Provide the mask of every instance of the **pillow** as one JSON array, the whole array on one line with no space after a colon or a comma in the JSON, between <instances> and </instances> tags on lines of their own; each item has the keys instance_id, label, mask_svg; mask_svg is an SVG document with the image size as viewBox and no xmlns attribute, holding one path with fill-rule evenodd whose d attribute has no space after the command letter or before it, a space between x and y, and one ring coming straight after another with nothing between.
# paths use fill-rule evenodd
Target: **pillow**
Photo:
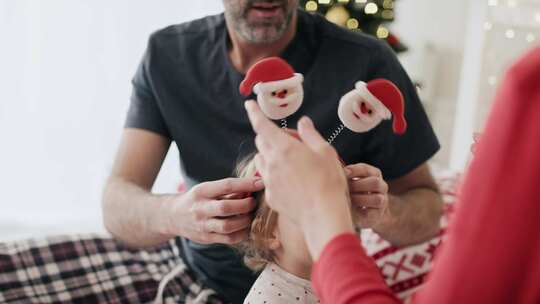
<instances>
[{"instance_id":1,"label":"pillow","mask_svg":"<svg viewBox=\"0 0 540 304\"><path fill-rule=\"evenodd\" d=\"M407 301L411 296L423 283L432 266L433 259L437 249L444 240L445 233L448 225L449 218L453 212L460 175L449 172L441 172L437 174L436 179L444 201L444 213L441 219L441 229L439 234L435 237L421 244L405 247L397 247L384 240L372 230L362 230L361 235L362 243L368 254L373 258L380 270L388 285L401 300Z\"/></svg>"}]
</instances>

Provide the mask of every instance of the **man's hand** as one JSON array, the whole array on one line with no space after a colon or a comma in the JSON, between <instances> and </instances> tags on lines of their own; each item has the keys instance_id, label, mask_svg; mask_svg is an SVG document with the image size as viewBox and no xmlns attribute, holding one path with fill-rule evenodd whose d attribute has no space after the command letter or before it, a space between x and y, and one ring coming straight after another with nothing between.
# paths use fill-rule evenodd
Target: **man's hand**
<instances>
[{"instance_id":1,"label":"man's hand","mask_svg":"<svg viewBox=\"0 0 540 304\"><path fill-rule=\"evenodd\" d=\"M148 131L137 129L125 129L113 171L107 182L103 196L103 211L105 228L116 238L133 248L148 248L164 243L177 236L185 237L201 243L222 243L227 244L236 243L244 239L251 222L250 213L256 205L251 198L246 198L246 194L262 190L263 186L259 178L233 178L199 184L186 193L157 195L151 192L155 180L170 145L170 139Z\"/></svg>"},{"instance_id":2,"label":"man's hand","mask_svg":"<svg viewBox=\"0 0 540 304\"><path fill-rule=\"evenodd\" d=\"M357 216L356 223L362 228L372 228L382 221L382 220L389 215L389 208L388 185L384 180L381 172L378 168L365 164L355 164L346 167L347 177L349 181L349 187L352 205Z\"/></svg>"},{"instance_id":3,"label":"man's hand","mask_svg":"<svg viewBox=\"0 0 540 304\"><path fill-rule=\"evenodd\" d=\"M165 208L166 225L165 233L169 235L182 236L198 243L208 244L212 243L231 244L239 243L247 238L252 219L251 213L255 207L255 200L251 197L245 197L245 193L257 192L263 189L262 181L258 178L228 178L222 180L202 183L194 187L185 194L173 197L170 205Z\"/></svg>"}]
</instances>

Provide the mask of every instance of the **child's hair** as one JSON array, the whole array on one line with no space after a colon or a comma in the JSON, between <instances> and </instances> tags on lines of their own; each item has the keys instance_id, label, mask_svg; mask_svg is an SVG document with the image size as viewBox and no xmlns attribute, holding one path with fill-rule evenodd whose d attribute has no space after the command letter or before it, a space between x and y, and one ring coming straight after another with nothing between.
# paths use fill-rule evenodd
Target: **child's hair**
<instances>
[{"instance_id":1,"label":"child's hair","mask_svg":"<svg viewBox=\"0 0 540 304\"><path fill-rule=\"evenodd\" d=\"M250 227L249 236L247 240L235 246L244 256L244 262L247 267L255 271L260 270L265 267L267 263L274 261L275 256L272 251L268 247L268 241L272 236L276 227L278 214L267 205L264 198L264 190L253 194L257 206L254 212L254 219ZM252 177L256 175L256 170L253 155L247 157L237 165L236 172L236 177Z\"/></svg>"}]
</instances>

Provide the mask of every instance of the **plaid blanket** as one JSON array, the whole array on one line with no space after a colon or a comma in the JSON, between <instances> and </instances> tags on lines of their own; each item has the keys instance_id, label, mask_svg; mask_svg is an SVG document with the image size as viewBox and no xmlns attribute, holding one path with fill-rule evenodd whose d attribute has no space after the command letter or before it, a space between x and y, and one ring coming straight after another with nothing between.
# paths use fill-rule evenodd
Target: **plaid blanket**
<instances>
[{"instance_id":1,"label":"plaid blanket","mask_svg":"<svg viewBox=\"0 0 540 304\"><path fill-rule=\"evenodd\" d=\"M29 240L4 244L0 244L0 303L152 303L156 297L160 281L169 274L170 281L163 285L163 298L157 299L157 303L223 303L213 291L205 288L186 267L179 254L179 249L174 241L150 250L133 250L110 238L96 235L87 236L67 236L38 240Z\"/></svg>"},{"instance_id":2,"label":"plaid blanket","mask_svg":"<svg viewBox=\"0 0 540 304\"><path fill-rule=\"evenodd\" d=\"M112 238L93 235L88 236L68 236L38 240L31 240L0 245L0 303L149 303L156 299L155 303L208 303L224 303L213 290L204 287L182 261L179 249L174 241L150 250L131 250ZM430 269L434 251L442 239L443 230L439 236L422 244L403 248L396 248L373 233L369 236L363 235L365 248L374 258L387 282L402 299L407 299L423 282L424 277ZM442 171L435 175L447 207L441 224L444 229L453 208L460 177L458 173ZM159 289L163 291L163 297L156 297Z\"/></svg>"}]
</instances>

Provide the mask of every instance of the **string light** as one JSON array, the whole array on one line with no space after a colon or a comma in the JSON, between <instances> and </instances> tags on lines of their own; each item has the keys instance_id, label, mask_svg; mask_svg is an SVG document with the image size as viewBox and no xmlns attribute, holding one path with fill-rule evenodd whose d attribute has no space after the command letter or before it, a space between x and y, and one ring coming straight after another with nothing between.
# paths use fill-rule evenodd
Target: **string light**
<instances>
[{"instance_id":1,"label":"string light","mask_svg":"<svg viewBox=\"0 0 540 304\"><path fill-rule=\"evenodd\" d=\"M515 36L515 31L511 29L509 29L505 32L505 36L509 39L513 39Z\"/></svg>"},{"instance_id":2,"label":"string light","mask_svg":"<svg viewBox=\"0 0 540 304\"><path fill-rule=\"evenodd\" d=\"M308 11L313 11L311 12L317 11L318 7L318 6L317 2L313 1L308 1L305 6L307 12Z\"/></svg>"},{"instance_id":3,"label":"string light","mask_svg":"<svg viewBox=\"0 0 540 304\"><path fill-rule=\"evenodd\" d=\"M359 32L365 31L368 34L380 39L387 39L392 36L388 28L380 25L392 22L395 18L395 0L300 0L302 9L311 13L322 13L327 20L352 31ZM399 41L399 39L389 41L392 48L397 53L406 51L407 47Z\"/></svg>"},{"instance_id":4,"label":"string light","mask_svg":"<svg viewBox=\"0 0 540 304\"><path fill-rule=\"evenodd\" d=\"M510 43L521 49L525 48L527 44L535 43L540 40L538 34L533 32L532 28L536 27L532 22L540 23L540 11L536 10L531 11L520 7L527 1L513 0L485 0L490 7L502 6L501 7L492 9L494 14L506 12L508 14L514 15L517 17L507 21L512 21L506 29L501 29L501 24L495 21L490 20L483 23L483 27L485 31L494 31L490 34L485 34L495 39L495 35L501 35L503 39L514 40ZM503 62L508 60L515 55L515 50L502 50L492 47L487 53L486 62L495 65L495 67L489 68L493 71L487 74L485 85L491 87L486 91L492 91L502 80L496 71L495 62ZM527 17L530 18L526 24L515 19L525 17L524 14L528 14ZM502 35L500 34L500 30L502 30ZM520 8L517 12L516 8Z\"/></svg>"},{"instance_id":5,"label":"string light","mask_svg":"<svg viewBox=\"0 0 540 304\"><path fill-rule=\"evenodd\" d=\"M368 14L376 14L378 11L378 7L375 3L369 2L365 7L365 13Z\"/></svg>"},{"instance_id":6,"label":"string light","mask_svg":"<svg viewBox=\"0 0 540 304\"><path fill-rule=\"evenodd\" d=\"M340 5L336 5L336 6L331 7L326 14L326 19L332 22L341 26L346 26L347 21L351 18L350 14L344 6Z\"/></svg>"},{"instance_id":7,"label":"string light","mask_svg":"<svg viewBox=\"0 0 540 304\"><path fill-rule=\"evenodd\" d=\"M382 17L385 19L393 19L394 17L394 12L392 10L384 9L382 13Z\"/></svg>"},{"instance_id":8,"label":"string light","mask_svg":"<svg viewBox=\"0 0 540 304\"><path fill-rule=\"evenodd\" d=\"M392 9L394 8L394 4L393 0L384 0L383 3L383 8L386 9Z\"/></svg>"},{"instance_id":9,"label":"string light","mask_svg":"<svg viewBox=\"0 0 540 304\"><path fill-rule=\"evenodd\" d=\"M359 25L359 21L358 20L354 18L349 18L351 19L347 20L346 24L347 28L352 29L358 29Z\"/></svg>"},{"instance_id":10,"label":"string light","mask_svg":"<svg viewBox=\"0 0 540 304\"><path fill-rule=\"evenodd\" d=\"M385 39L388 38L389 34L389 30L386 28L382 26L379 26L378 30L377 28L377 37L381 39Z\"/></svg>"}]
</instances>

